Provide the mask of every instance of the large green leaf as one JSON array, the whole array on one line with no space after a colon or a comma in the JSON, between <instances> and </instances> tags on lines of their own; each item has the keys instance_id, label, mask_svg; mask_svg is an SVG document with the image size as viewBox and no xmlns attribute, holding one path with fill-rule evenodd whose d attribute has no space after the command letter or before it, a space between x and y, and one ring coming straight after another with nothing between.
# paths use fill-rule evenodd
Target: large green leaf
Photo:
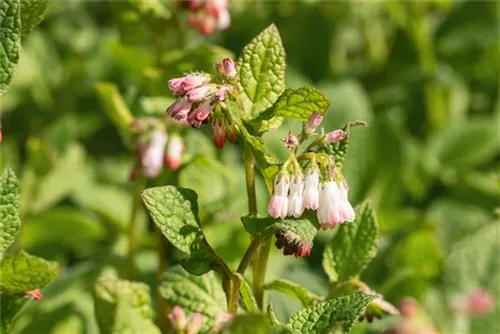
<instances>
[{"instance_id":1,"label":"large green leaf","mask_svg":"<svg viewBox=\"0 0 500 334\"><path fill-rule=\"evenodd\" d=\"M191 252L191 247L202 235L198 215L197 196L195 192L189 189L171 186L165 186L163 187L157 187L144 190L141 195L144 203L154 222L170 242L176 247L189 255Z\"/></svg>"},{"instance_id":2,"label":"large green leaf","mask_svg":"<svg viewBox=\"0 0 500 334\"><path fill-rule=\"evenodd\" d=\"M101 333L136 333L161 334L160 330L155 326L152 320L153 316L151 309L151 303L149 287L145 283L134 282L118 279L113 273L109 272L103 274L96 282L94 290L95 313Z\"/></svg>"},{"instance_id":3,"label":"large green leaf","mask_svg":"<svg viewBox=\"0 0 500 334\"><path fill-rule=\"evenodd\" d=\"M287 323L287 327L292 330L301 333L309 333L324 334L328 333L337 326L341 327L344 333L348 333L359 316L367 306L369 302L373 300L375 296L362 294L354 294L333 299L326 302L319 303L304 309L298 312L291 317Z\"/></svg>"},{"instance_id":4,"label":"large green leaf","mask_svg":"<svg viewBox=\"0 0 500 334\"><path fill-rule=\"evenodd\" d=\"M176 266L168 270L164 275L161 283L159 287L159 291L162 297L165 298L170 306L180 305L186 312L187 316L195 312L199 312L203 315L202 332L205 332L213 326L218 315L226 312L225 304L226 306L225 296L220 283L213 272L208 273L202 276L195 276L188 273L180 267Z\"/></svg>"},{"instance_id":5,"label":"large green leaf","mask_svg":"<svg viewBox=\"0 0 500 334\"><path fill-rule=\"evenodd\" d=\"M19 231L21 223L19 215L19 208L20 202L19 187L17 179L14 173L10 169L6 169L4 173L0 178L0 225L0 229L1 233L0 238L0 261L3 257L4 253L14 241Z\"/></svg>"},{"instance_id":6,"label":"large green leaf","mask_svg":"<svg viewBox=\"0 0 500 334\"><path fill-rule=\"evenodd\" d=\"M54 280L57 276L59 272L59 266L56 262L47 261L38 257L30 255L22 250L16 253L5 257L1 264L0 274L1 278L0 285L3 291L9 294L23 293L24 292L42 288Z\"/></svg>"},{"instance_id":7,"label":"large green leaf","mask_svg":"<svg viewBox=\"0 0 500 334\"><path fill-rule=\"evenodd\" d=\"M344 223L338 227L338 231L329 243L325 249L323 260L323 267L329 276L330 281L334 282L347 280L360 274L361 272L375 255L377 250L378 227L374 211L371 202L367 201L356 207L356 219L351 223Z\"/></svg>"},{"instance_id":8,"label":"large green leaf","mask_svg":"<svg viewBox=\"0 0 500 334\"><path fill-rule=\"evenodd\" d=\"M34 27L40 23L48 6L48 0L22 0L20 3L20 14L22 33L23 36L27 35Z\"/></svg>"},{"instance_id":9,"label":"large green leaf","mask_svg":"<svg viewBox=\"0 0 500 334\"><path fill-rule=\"evenodd\" d=\"M262 112L273 104L282 92L284 88L285 64L285 53L279 33L275 25L270 25L247 45L244 48L238 62L238 81L242 99L244 111L249 118L255 118Z\"/></svg>"},{"instance_id":10,"label":"large green leaf","mask_svg":"<svg viewBox=\"0 0 500 334\"><path fill-rule=\"evenodd\" d=\"M279 291L288 295L300 301L305 308L317 301L321 300L321 296L315 294L311 292L304 287L300 285L290 281L282 279L278 279L266 284L264 288L267 290Z\"/></svg>"},{"instance_id":11,"label":"large green leaf","mask_svg":"<svg viewBox=\"0 0 500 334\"><path fill-rule=\"evenodd\" d=\"M7 89L12 77L16 65L19 59L19 54L21 31L20 6L20 0L2 0L0 3L0 41L1 45L0 52L0 93L4 93Z\"/></svg>"}]
</instances>

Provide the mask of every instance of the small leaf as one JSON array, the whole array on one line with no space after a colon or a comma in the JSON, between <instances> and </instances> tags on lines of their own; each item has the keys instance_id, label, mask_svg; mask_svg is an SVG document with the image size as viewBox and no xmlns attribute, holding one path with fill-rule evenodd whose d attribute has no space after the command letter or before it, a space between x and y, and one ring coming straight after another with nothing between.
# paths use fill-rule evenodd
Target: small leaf
<instances>
[{"instance_id":1,"label":"small leaf","mask_svg":"<svg viewBox=\"0 0 500 334\"><path fill-rule=\"evenodd\" d=\"M48 0L22 0L21 2L20 15L22 31L22 36L26 36L34 27L40 23L48 6Z\"/></svg>"},{"instance_id":2,"label":"small leaf","mask_svg":"<svg viewBox=\"0 0 500 334\"><path fill-rule=\"evenodd\" d=\"M266 315L273 327L281 327L283 326L278 319L275 313L274 308L272 303L270 302L268 305L266 312Z\"/></svg>"},{"instance_id":3,"label":"small leaf","mask_svg":"<svg viewBox=\"0 0 500 334\"><path fill-rule=\"evenodd\" d=\"M339 226L338 231L328 244L325 250L323 260L323 267L332 282L345 281L361 273L362 271L375 255L377 250L378 226L373 208L371 202L366 201L356 207L356 219L351 223L346 223Z\"/></svg>"},{"instance_id":4,"label":"small leaf","mask_svg":"<svg viewBox=\"0 0 500 334\"><path fill-rule=\"evenodd\" d=\"M0 42L2 46L0 49L0 93L3 94L7 89L13 75L14 69L18 62L19 58L19 54L21 31L20 6L20 0L2 0L0 3Z\"/></svg>"},{"instance_id":5,"label":"small leaf","mask_svg":"<svg viewBox=\"0 0 500 334\"><path fill-rule=\"evenodd\" d=\"M264 288L270 290L279 291L288 295L298 300L306 307L312 304L317 301L321 300L321 296L315 294L309 291L305 288L300 285L290 281L281 279L278 279L266 284Z\"/></svg>"},{"instance_id":6,"label":"small leaf","mask_svg":"<svg viewBox=\"0 0 500 334\"><path fill-rule=\"evenodd\" d=\"M204 332L212 328L218 315L226 312L225 303L225 296L220 283L213 272L208 273L202 276L195 276L188 273L181 268L177 266L166 271L159 287L159 291L162 297L165 298L170 306L179 305L185 310L188 316L192 313L199 312L203 315L203 321L201 331Z\"/></svg>"},{"instance_id":7,"label":"small leaf","mask_svg":"<svg viewBox=\"0 0 500 334\"><path fill-rule=\"evenodd\" d=\"M4 173L0 178L0 201L1 205L0 212L0 261L3 257L5 252L14 241L19 231L21 224L19 213L20 198L18 181L14 173L10 169L6 169Z\"/></svg>"},{"instance_id":8,"label":"small leaf","mask_svg":"<svg viewBox=\"0 0 500 334\"><path fill-rule=\"evenodd\" d=\"M101 333L140 333L160 334L160 331L153 322L153 314L151 310L151 303L149 287L145 283L133 282L119 279L112 273L109 272L102 275L97 281L95 285L94 292L95 314Z\"/></svg>"},{"instance_id":9,"label":"small leaf","mask_svg":"<svg viewBox=\"0 0 500 334\"><path fill-rule=\"evenodd\" d=\"M345 135L344 139L336 143L331 144L332 154L334 155L337 168L342 168L345 157L346 159L349 142L349 140L351 133L351 127L358 125L366 125L365 121L352 121L345 125L342 129Z\"/></svg>"},{"instance_id":10,"label":"small leaf","mask_svg":"<svg viewBox=\"0 0 500 334\"><path fill-rule=\"evenodd\" d=\"M12 255L6 256L2 261L0 271L0 277L2 277L0 284L2 290L10 294L22 293L24 292L42 288L57 278L59 271L59 266L57 263L45 260L41 258L30 255L22 250Z\"/></svg>"},{"instance_id":11,"label":"small leaf","mask_svg":"<svg viewBox=\"0 0 500 334\"><path fill-rule=\"evenodd\" d=\"M98 95L105 110L109 117L113 122L118 129L122 130L126 130L132 121L133 117L125 102L119 92L115 84L104 82L100 82L95 85Z\"/></svg>"},{"instance_id":12,"label":"small leaf","mask_svg":"<svg viewBox=\"0 0 500 334\"><path fill-rule=\"evenodd\" d=\"M155 224L157 225L165 236L175 247L189 255L191 252L191 246L201 238L202 234L198 219L197 195L194 191L189 189L171 186L157 187L144 190L141 195L144 203Z\"/></svg>"},{"instance_id":13,"label":"small leaf","mask_svg":"<svg viewBox=\"0 0 500 334\"><path fill-rule=\"evenodd\" d=\"M322 114L327 110L330 104L328 98L315 88L310 86L306 86L296 89L286 89L274 104L274 105L264 112L259 118L268 120L274 117L288 117L297 119L304 122L308 121L309 117L315 112Z\"/></svg>"},{"instance_id":14,"label":"small leaf","mask_svg":"<svg viewBox=\"0 0 500 334\"><path fill-rule=\"evenodd\" d=\"M259 308L250 286L246 281L242 275L238 273L234 274L238 277L240 286L239 289L242 299L244 305L249 312L258 313L260 312Z\"/></svg>"},{"instance_id":15,"label":"small leaf","mask_svg":"<svg viewBox=\"0 0 500 334\"><path fill-rule=\"evenodd\" d=\"M185 270L194 275L200 276L208 272L216 267L216 263L214 258L212 254L203 244L204 243L199 242L191 246L191 254L188 258L181 260L181 265Z\"/></svg>"},{"instance_id":16,"label":"small leaf","mask_svg":"<svg viewBox=\"0 0 500 334\"><path fill-rule=\"evenodd\" d=\"M354 294L337 298L311 306L300 311L293 315L288 321L287 326L290 330L305 333L327 334L336 326L342 326L344 333L349 333L351 329L358 317L364 310L370 301L374 299L374 295Z\"/></svg>"},{"instance_id":17,"label":"small leaf","mask_svg":"<svg viewBox=\"0 0 500 334\"><path fill-rule=\"evenodd\" d=\"M235 317L231 322L227 329L226 329L221 333L240 334L246 334L250 333L255 334L267 334L270 327L266 318L263 314L240 314Z\"/></svg>"},{"instance_id":18,"label":"small leaf","mask_svg":"<svg viewBox=\"0 0 500 334\"><path fill-rule=\"evenodd\" d=\"M244 111L250 119L257 117L263 111L271 106L282 92L284 88L285 66L285 53L279 33L275 25L270 25L250 42L244 48L238 62L238 82L243 103Z\"/></svg>"}]
</instances>

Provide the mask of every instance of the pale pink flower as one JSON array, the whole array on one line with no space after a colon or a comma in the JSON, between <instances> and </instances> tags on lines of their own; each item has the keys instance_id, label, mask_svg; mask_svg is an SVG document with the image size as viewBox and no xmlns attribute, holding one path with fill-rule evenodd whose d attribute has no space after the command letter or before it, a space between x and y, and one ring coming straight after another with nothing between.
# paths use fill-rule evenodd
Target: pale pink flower
<instances>
[{"instance_id":1,"label":"pale pink flower","mask_svg":"<svg viewBox=\"0 0 500 334\"><path fill-rule=\"evenodd\" d=\"M168 86L172 93L176 95L180 95L184 93L186 93L185 92L182 87L182 83L185 79L187 77L182 77L178 78L174 78L168 81Z\"/></svg>"},{"instance_id":2,"label":"pale pink flower","mask_svg":"<svg viewBox=\"0 0 500 334\"><path fill-rule=\"evenodd\" d=\"M308 171L305 177L305 187L303 195L303 205L305 209L317 210L319 206L319 174L317 168L312 168L308 170Z\"/></svg>"},{"instance_id":3,"label":"pale pink flower","mask_svg":"<svg viewBox=\"0 0 500 334\"><path fill-rule=\"evenodd\" d=\"M298 140L296 136L290 133L290 134L282 139L282 140L287 148L291 149L297 146L298 144Z\"/></svg>"},{"instance_id":4,"label":"pale pink flower","mask_svg":"<svg viewBox=\"0 0 500 334\"><path fill-rule=\"evenodd\" d=\"M185 77L181 84L182 89L186 92L204 85L209 81L209 76L205 74L195 73L191 74L190 74Z\"/></svg>"},{"instance_id":5,"label":"pale pink flower","mask_svg":"<svg viewBox=\"0 0 500 334\"><path fill-rule=\"evenodd\" d=\"M269 215L274 218L278 218L279 217L283 219L287 216L288 210L288 194L290 183L290 177L286 174L280 174L275 178L274 185L274 192L269 202L268 209Z\"/></svg>"},{"instance_id":6,"label":"pale pink flower","mask_svg":"<svg viewBox=\"0 0 500 334\"><path fill-rule=\"evenodd\" d=\"M297 176L293 176L291 180L290 187L290 192L288 198L288 210L287 212L288 216L293 216L297 218L301 216L304 210L303 203L303 178L301 174Z\"/></svg>"},{"instance_id":7,"label":"pale pink flower","mask_svg":"<svg viewBox=\"0 0 500 334\"><path fill-rule=\"evenodd\" d=\"M482 315L488 313L493 309L494 303L492 298L490 294L486 290L482 289L477 289L479 290L474 291L469 295L468 300L468 306L470 314L475 315Z\"/></svg>"},{"instance_id":8,"label":"pale pink flower","mask_svg":"<svg viewBox=\"0 0 500 334\"><path fill-rule=\"evenodd\" d=\"M348 199L348 188L346 183L345 180L342 180L339 187L340 191L340 200L342 201L339 205L339 207L341 218L344 221L352 222L355 218L355 212L353 208Z\"/></svg>"},{"instance_id":9,"label":"pale pink flower","mask_svg":"<svg viewBox=\"0 0 500 334\"><path fill-rule=\"evenodd\" d=\"M211 87L209 85L205 85L200 87L189 90L186 95L188 101L192 103L197 102L201 100L206 97L206 96L209 92Z\"/></svg>"},{"instance_id":10,"label":"pale pink flower","mask_svg":"<svg viewBox=\"0 0 500 334\"><path fill-rule=\"evenodd\" d=\"M188 118L188 122L191 126L196 128L200 127L201 123L207 119L209 115L212 110L212 108L210 105L210 101L203 103L189 113Z\"/></svg>"},{"instance_id":11,"label":"pale pink flower","mask_svg":"<svg viewBox=\"0 0 500 334\"><path fill-rule=\"evenodd\" d=\"M192 105L186 98L181 97L175 102L167 109L167 113L172 117L177 120L179 120L186 119L188 114L191 109Z\"/></svg>"},{"instance_id":12,"label":"pale pink flower","mask_svg":"<svg viewBox=\"0 0 500 334\"><path fill-rule=\"evenodd\" d=\"M188 334L195 334L199 333L199 331L203 322L203 318L201 314L202 313L197 312L192 314L185 329L185 333Z\"/></svg>"},{"instance_id":13,"label":"pale pink flower","mask_svg":"<svg viewBox=\"0 0 500 334\"><path fill-rule=\"evenodd\" d=\"M234 62L231 58L224 58L222 63L225 76L231 78L235 77L237 73L236 68L236 66Z\"/></svg>"},{"instance_id":14,"label":"pale pink flower","mask_svg":"<svg viewBox=\"0 0 500 334\"><path fill-rule=\"evenodd\" d=\"M149 177L156 177L160 171L163 165L164 152L168 137L164 131L158 130L152 134L151 138L142 155L141 159L141 163L144 169L145 175Z\"/></svg>"},{"instance_id":15,"label":"pale pink flower","mask_svg":"<svg viewBox=\"0 0 500 334\"><path fill-rule=\"evenodd\" d=\"M177 134L173 134L168 141L165 157L165 165L172 170L176 170L180 167L182 154L184 147L183 141L181 137Z\"/></svg>"},{"instance_id":16,"label":"pale pink flower","mask_svg":"<svg viewBox=\"0 0 500 334\"><path fill-rule=\"evenodd\" d=\"M171 322L174 328L180 329L184 329L185 328L187 323L187 319L184 311L182 307L178 305L175 305L172 309L171 313L169 315L168 313L168 318Z\"/></svg>"},{"instance_id":17,"label":"pale pink flower","mask_svg":"<svg viewBox=\"0 0 500 334\"><path fill-rule=\"evenodd\" d=\"M223 30L227 29L230 25L231 23L231 18L228 9L223 9L219 11L219 14L217 18L217 24L216 24L218 29Z\"/></svg>"},{"instance_id":18,"label":"pale pink flower","mask_svg":"<svg viewBox=\"0 0 500 334\"><path fill-rule=\"evenodd\" d=\"M339 209L339 205L342 201L339 187L335 181L331 180L323 184L319 197L319 208L317 212L318 221L322 225L322 229L334 228L338 224L343 222L341 214Z\"/></svg>"},{"instance_id":19,"label":"pale pink flower","mask_svg":"<svg viewBox=\"0 0 500 334\"><path fill-rule=\"evenodd\" d=\"M343 140L345 137L343 130L339 129L337 130L332 131L328 133L327 133L325 138L327 143L334 143Z\"/></svg>"},{"instance_id":20,"label":"pale pink flower","mask_svg":"<svg viewBox=\"0 0 500 334\"><path fill-rule=\"evenodd\" d=\"M220 102L225 101L227 96L227 89L224 87L218 87L215 94L215 99Z\"/></svg>"},{"instance_id":21,"label":"pale pink flower","mask_svg":"<svg viewBox=\"0 0 500 334\"><path fill-rule=\"evenodd\" d=\"M323 115L317 112L314 112L309 118L308 122L306 125L306 131L310 133L314 132L316 129L321 123L323 119Z\"/></svg>"}]
</instances>

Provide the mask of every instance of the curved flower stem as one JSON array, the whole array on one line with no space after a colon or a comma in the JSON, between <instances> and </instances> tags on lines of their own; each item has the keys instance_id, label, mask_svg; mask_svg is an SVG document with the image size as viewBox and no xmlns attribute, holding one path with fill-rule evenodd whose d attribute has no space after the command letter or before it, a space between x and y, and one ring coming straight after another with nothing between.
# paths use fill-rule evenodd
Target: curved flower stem
<instances>
[{"instance_id":1,"label":"curved flower stem","mask_svg":"<svg viewBox=\"0 0 500 334\"><path fill-rule=\"evenodd\" d=\"M134 183L133 196L132 202L132 207L128 229L128 245L127 268L127 276L129 280L134 280L136 271L135 264L135 258L137 250L138 224L141 205L140 193L143 189L145 185L145 181L144 177L142 173L138 173Z\"/></svg>"},{"instance_id":2,"label":"curved flower stem","mask_svg":"<svg viewBox=\"0 0 500 334\"><path fill-rule=\"evenodd\" d=\"M257 216L257 206L255 184L255 165L254 167L255 160L252 152L250 148L247 143L244 143L244 156L245 172L247 192L249 212L249 215L253 216Z\"/></svg>"},{"instance_id":3,"label":"curved flower stem","mask_svg":"<svg viewBox=\"0 0 500 334\"><path fill-rule=\"evenodd\" d=\"M259 256L256 262L256 267L254 271L254 275L253 286L254 294L258 305L262 310L264 309L263 300L264 288L264 284L267 267L271 246L272 236L271 238L266 239L260 248Z\"/></svg>"}]
</instances>

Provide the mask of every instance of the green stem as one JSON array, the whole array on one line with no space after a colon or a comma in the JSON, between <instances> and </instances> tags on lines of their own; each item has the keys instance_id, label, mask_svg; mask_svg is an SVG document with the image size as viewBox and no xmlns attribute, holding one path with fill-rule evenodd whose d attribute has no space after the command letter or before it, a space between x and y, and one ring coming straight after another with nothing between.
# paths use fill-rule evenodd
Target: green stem
<instances>
[{"instance_id":1,"label":"green stem","mask_svg":"<svg viewBox=\"0 0 500 334\"><path fill-rule=\"evenodd\" d=\"M255 297L258 305L264 311L263 295L264 297L264 284L267 267L271 246L272 237L270 237L262 244L260 248L260 252L256 265L254 272L253 288Z\"/></svg>"},{"instance_id":2,"label":"green stem","mask_svg":"<svg viewBox=\"0 0 500 334\"><path fill-rule=\"evenodd\" d=\"M248 203L249 211L249 215L253 216L257 216L257 203L256 199L255 178L255 160L251 150L246 142L244 145L244 156L245 172L247 191Z\"/></svg>"},{"instance_id":3,"label":"green stem","mask_svg":"<svg viewBox=\"0 0 500 334\"><path fill-rule=\"evenodd\" d=\"M137 251L138 240L138 229L139 215L141 206L141 202L140 193L144 187L144 178L142 174L138 173L134 183L133 196L133 200L129 224L128 229L128 244L127 275L128 279L133 280L135 279L136 270L135 265L135 259Z\"/></svg>"},{"instance_id":4,"label":"green stem","mask_svg":"<svg viewBox=\"0 0 500 334\"><path fill-rule=\"evenodd\" d=\"M244 275L245 272L252 258L256 251L260 246L263 240L259 237L255 237L247 249L237 269L237 273Z\"/></svg>"},{"instance_id":5,"label":"green stem","mask_svg":"<svg viewBox=\"0 0 500 334\"><path fill-rule=\"evenodd\" d=\"M163 274L166 268L166 254L167 244L166 239L159 228L155 226L155 232L157 244L157 273L156 278L157 288L156 303L157 303L156 307L158 314L158 323L162 333L167 333L169 329L170 325L167 317L168 311L168 306L166 300L160 295L158 287L160 286Z\"/></svg>"}]
</instances>

